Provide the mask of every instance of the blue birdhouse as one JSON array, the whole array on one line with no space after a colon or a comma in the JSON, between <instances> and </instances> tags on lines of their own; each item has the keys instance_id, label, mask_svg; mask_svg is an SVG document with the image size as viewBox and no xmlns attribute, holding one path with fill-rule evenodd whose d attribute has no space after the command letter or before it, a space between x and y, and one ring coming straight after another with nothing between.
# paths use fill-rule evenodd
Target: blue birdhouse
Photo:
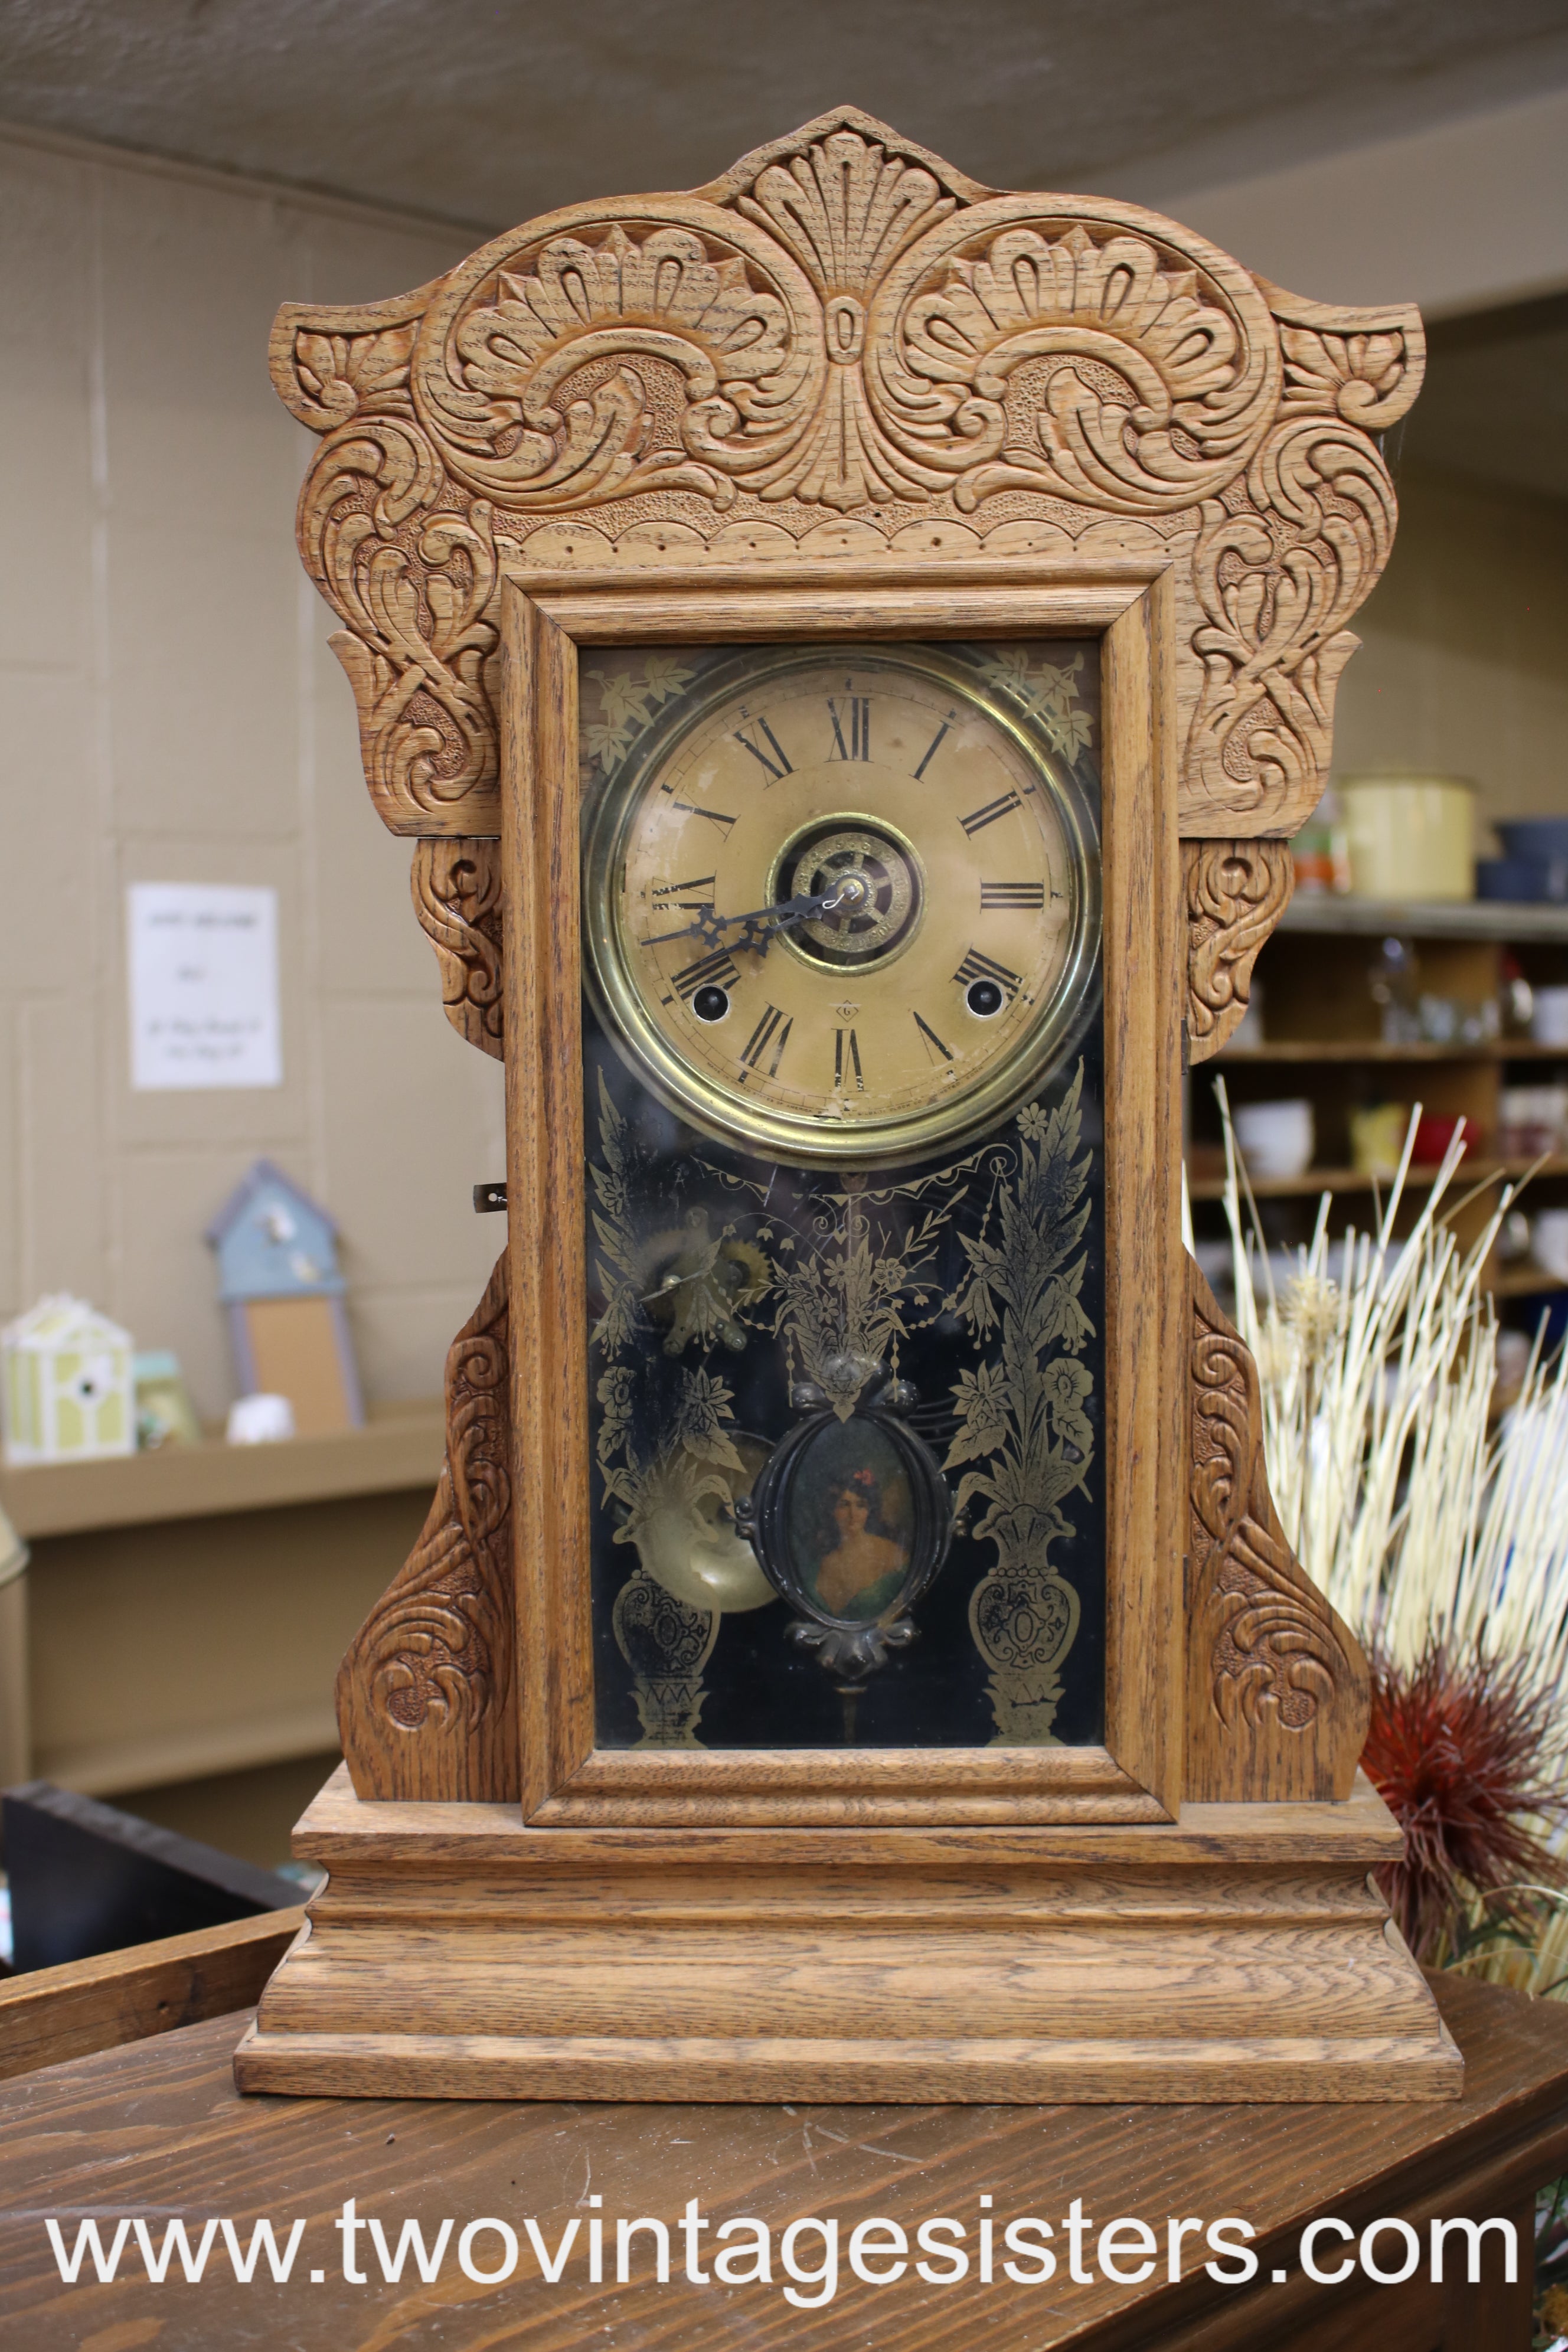
<instances>
[{"instance_id":1,"label":"blue birdhouse","mask_svg":"<svg viewBox=\"0 0 1568 2352\"><path fill-rule=\"evenodd\" d=\"M363 1423L364 1415L344 1304L345 1284L337 1262L337 1227L328 1212L264 1158L257 1161L209 1225L205 1237L217 1255L220 1300L227 1311L240 1392L281 1394L290 1399L297 1435L321 1434Z\"/></svg>"}]
</instances>

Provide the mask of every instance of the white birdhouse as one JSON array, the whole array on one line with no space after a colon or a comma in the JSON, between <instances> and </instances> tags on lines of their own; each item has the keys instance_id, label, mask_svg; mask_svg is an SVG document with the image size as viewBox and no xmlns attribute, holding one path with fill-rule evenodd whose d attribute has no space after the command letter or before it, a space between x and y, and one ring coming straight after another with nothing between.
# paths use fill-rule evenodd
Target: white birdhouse
<instances>
[{"instance_id":1,"label":"white birdhouse","mask_svg":"<svg viewBox=\"0 0 1568 2352\"><path fill-rule=\"evenodd\" d=\"M132 1454L136 1445L131 1336L84 1301L63 1293L47 1297L0 1331L3 1356L6 1461L14 1465Z\"/></svg>"}]
</instances>

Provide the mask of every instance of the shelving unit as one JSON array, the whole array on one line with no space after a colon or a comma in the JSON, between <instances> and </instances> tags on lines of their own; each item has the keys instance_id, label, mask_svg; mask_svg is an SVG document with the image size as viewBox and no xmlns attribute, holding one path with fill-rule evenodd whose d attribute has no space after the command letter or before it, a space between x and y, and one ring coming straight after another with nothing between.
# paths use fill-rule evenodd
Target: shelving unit
<instances>
[{"instance_id":1,"label":"shelving unit","mask_svg":"<svg viewBox=\"0 0 1568 2352\"><path fill-rule=\"evenodd\" d=\"M1295 899L1258 960L1254 985L1261 993L1264 1041L1250 1048L1229 1047L1193 1074L1189 1100L1189 1188L1200 1235L1223 1233L1216 1206L1225 1188L1215 1165L1220 1122L1206 1078L1223 1073L1233 1105L1289 1094L1311 1099L1321 1161L1299 1179L1252 1179L1253 1193L1268 1209L1271 1242L1305 1239L1322 1192L1359 1199L1361 1220L1375 1181L1350 1165L1350 1112L1375 1103L1421 1104L1434 1117L1463 1116L1470 1140L1455 1197L1481 1182L1530 1180L1528 1204L1568 1203L1568 1152L1541 1162L1497 1154L1500 1091L1513 1069L1520 1084L1542 1083L1555 1065L1568 1076L1568 1051L1521 1035L1472 1044L1385 1043L1370 982L1376 940L1395 938L1415 947L1425 992L1476 1004L1500 993L1504 952L1511 952L1531 985L1568 985L1568 906L1472 901L1408 905L1309 894ZM1537 1266L1492 1261L1487 1279L1499 1302L1531 1300L1568 1286ZM1460 1239L1479 1230L1496 1201L1489 1192L1458 1213ZM1417 1168L1406 1181L1412 1197L1424 1192L1436 1171Z\"/></svg>"},{"instance_id":2,"label":"shelving unit","mask_svg":"<svg viewBox=\"0 0 1568 2352\"><path fill-rule=\"evenodd\" d=\"M436 1485L444 1444L443 1402L438 1399L372 1409L364 1426L324 1436L293 1438L265 1445L230 1446L216 1436L199 1445L174 1444L130 1456L6 1469L0 1473L0 1500L24 1538L259 1509Z\"/></svg>"},{"instance_id":3,"label":"shelving unit","mask_svg":"<svg viewBox=\"0 0 1568 2352\"><path fill-rule=\"evenodd\" d=\"M373 1409L364 1428L270 1444L229 1447L219 1440L123 1458L8 1470L0 1475L0 1498L33 1553L26 1578L31 1771L86 1793L115 1798L142 1788L255 1768L336 1748L332 1681L343 1648L416 1540L438 1475L444 1445L444 1406L436 1400Z\"/></svg>"},{"instance_id":4,"label":"shelving unit","mask_svg":"<svg viewBox=\"0 0 1568 2352\"><path fill-rule=\"evenodd\" d=\"M1251 1191L1258 1199L1310 1199L1314 1203L1324 1190L1337 1194L1388 1190L1388 1180L1373 1179L1350 1167L1315 1167L1300 1178L1251 1177ZM1533 1170L1537 1179L1568 1175L1568 1156L1557 1156L1542 1162L1526 1159L1500 1159L1467 1156L1456 1188L1461 1192L1483 1179L1521 1180ZM1223 1197L1224 1179L1189 1173L1189 1193L1193 1201L1217 1201ZM1406 1179L1405 1192L1423 1190L1434 1180L1436 1170L1413 1167ZM1542 1283L1548 1286L1552 1278L1542 1275Z\"/></svg>"},{"instance_id":5,"label":"shelving unit","mask_svg":"<svg viewBox=\"0 0 1568 2352\"><path fill-rule=\"evenodd\" d=\"M1228 1066L1241 1061L1251 1066L1279 1064L1478 1061L1486 1062L1568 1061L1568 1048L1539 1045L1530 1039L1505 1039L1487 1044L1458 1045L1427 1044L1394 1045L1354 1039L1268 1042L1258 1047L1231 1051L1217 1057Z\"/></svg>"}]
</instances>

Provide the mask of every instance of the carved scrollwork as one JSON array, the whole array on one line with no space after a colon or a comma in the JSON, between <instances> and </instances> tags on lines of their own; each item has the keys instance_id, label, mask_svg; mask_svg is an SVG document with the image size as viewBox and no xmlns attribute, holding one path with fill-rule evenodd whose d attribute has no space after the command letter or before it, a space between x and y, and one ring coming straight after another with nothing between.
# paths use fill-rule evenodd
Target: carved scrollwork
<instances>
[{"instance_id":1,"label":"carved scrollwork","mask_svg":"<svg viewBox=\"0 0 1568 2352\"><path fill-rule=\"evenodd\" d=\"M499 844L488 839L428 839L416 844L410 875L416 918L435 947L441 971L443 1003L448 1020L466 1040L499 1060L504 1057L504 1029L501 882Z\"/></svg>"},{"instance_id":2,"label":"carved scrollwork","mask_svg":"<svg viewBox=\"0 0 1568 2352\"><path fill-rule=\"evenodd\" d=\"M394 830L478 835L497 830L495 688L497 535L526 563L531 532L556 562L574 519L589 557L771 560L809 541L812 551L949 552L959 545L1135 547L1192 572L1177 690L1188 740L1182 821L1187 834L1291 831L1321 790L1336 679L1354 643L1342 626L1385 561L1394 509L1373 433L1403 414L1419 383L1422 341L1413 310L1342 311L1280 293L1178 225L1131 205L985 192L867 117L841 109L695 194L577 206L510 232L419 293L354 311L286 306L274 334L274 377L293 412L325 438L302 498L300 537L309 568L346 626L334 641L355 688L370 789Z\"/></svg>"},{"instance_id":3,"label":"carved scrollwork","mask_svg":"<svg viewBox=\"0 0 1568 2352\"><path fill-rule=\"evenodd\" d=\"M519 1792L516 1735L511 1706L513 1623L509 1534L510 1506L507 1277L504 1255L497 1264L481 1302L448 1351L446 1374L447 1451L435 1498L416 1549L354 1640L339 1672L337 1693L340 1729L356 1794L365 1798L515 1800Z\"/></svg>"},{"instance_id":4,"label":"carved scrollwork","mask_svg":"<svg viewBox=\"0 0 1568 2352\"><path fill-rule=\"evenodd\" d=\"M303 488L299 516L299 539L310 576L348 626L330 640L354 688L367 783L377 808L396 831L432 829L493 793L497 767L496 701L486 671L499 641L492 606L498 576L491 509L484 500L450 508L441 464L422 428L410 417L384 414L357 419L328 438Z\"/></svg>"},{"instance_id":5,"label":"carved scrollwork","mask_svg":"<svg viewBox=\"0 0 1568 2352\"><path fill-rule=\"evenodd\" d=\"M1192 1297L1190 1373L1191 1405L1188 1796L1206 1801L1347 1797L1352 1784L1368 1719L1367 1667L1354 1639L1296 1560L1284 1536L1269 1493L1264 1463L1261 1402L1254 1360L1195 1265L1189 1265Z\"/></svg>"},{"instance_id":6,"label":"carved scrollwork","mask_svg":"<svg viewBox=\"0 0 1568 2352\"><path fill-rule=\"evenodd\" d=\"M1187 739L1185 826L1192 826L1192 803L1240 815L1265 808L1279 831L1293 831L1320 798L1331 754L1334 698L1340 675L1360 640L1341 626L1376 583L1391 550L1396 513L1393 484L1376 447L1364 434L1333 417L1292 415L1275 428L1244 478L1203 508L1203 525L1192 562L1193 589L1203 618L1191 641L1204 666L1204 683Z\"/></svg>"},{"instance_id":7,"label":"carved scrollwork","mask_svg":"<svg viewBox=\"0 0 1568 2352\"><path fill-rule=\"evenodd\" d=\"M1182 847L1188 931L1187 1024L1189 1061L1195 1064L1216 1054L1238 1027L1248 1005L1253 968L1258 954L1289 902L1294 885L1294 865L1289 845L1277 840L1242 839L1227 841L1185 841Z\"/></svg>"}]
</instances>

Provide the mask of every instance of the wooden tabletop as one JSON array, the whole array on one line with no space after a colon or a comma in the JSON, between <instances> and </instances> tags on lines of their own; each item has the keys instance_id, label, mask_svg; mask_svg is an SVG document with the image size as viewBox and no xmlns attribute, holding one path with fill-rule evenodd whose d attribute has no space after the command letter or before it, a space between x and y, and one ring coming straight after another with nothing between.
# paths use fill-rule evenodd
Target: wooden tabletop
<instances>
[{"instance_id":1,"label":"wooden tabletop","mask_svg":"<svg viewBox=\"0 0 1568 2352\"><path fill-rule=\"evenodd\" d=\"M1332 2312L1335 2345L1399 2352L1529 2345L1528 2291L1488 2293L1462 2334L1405 2329L1399 2315L1417 2290L1382 2288L1365 2298L1376 2329L1363 2336L1351 2311L1360 2290L1314 2287L1296 2269L1300 2227L1314 2213L1338 2214L1358 2230L1375 2214L1521 2214L1536 2185L1568 2168L1568 2011L1447 1977L1436 1988L1469 2069L1462 2101L1397 2105L988 2108L705 2106L238 2099L228 2069L244 2017L226 2017L17 2079L0 2091L0 2347L68 2352L204 2352L231 2345L317 2352L496 2352L496 2347L825 2352L874 2342L880 2352L937 2352L940 2347L1223 2347L1283 2340ZM1007 2283L936 2286L913 2276L876 2287L843 2272L834 2302L816 2311L791 2306L776 2265L779 2234L793 2218L837 2215L843 2236L866 2218L962 2220L973 2252L983 2194L998 2221L1036 2213L1060 2226L1075 2197L1097 2228L1119 2215L1143 2217L1164 2237L1166 2217L1241 2215L1254 2223L1262 2266L1255 2284L1227 2290L1204 2276L1143 2285ZM237 2284L220 2238L200 2283L149 2284L132 2241L125 2276L110 2284L62 2284L43 2225L54 2214L70 2248L80 2217L96 2217L107 2239L121 2214L145 2216L156 2246L169 2216L232 2218L243 2248L258 2214L308 2222L289 2283ZM693 2196L710 2218L701 2266L711 2265L714 2222L749 2213L772 2225L775 2283L697 2285L683 2279L678 2233L670 2284L653 2283L649 2237L636 2239L633 2284L591 2285L583 2255L589 2215L677 2218ZM334 2221L350 2195L396 2240L403 2221L508 2219L522 2242L518 2273L502 2286L469 2283L457 2268L455 2235L439 2282L385 2284L363 2232L357 2242L374 2284L345 2284ZM552 2250L572 2217L584 2225L560 2284L546 2284L530 2252L523 2218L533 2216ZM471 2250L481 2267L498 2261L499 2240L488 2233Z\"/></svg>"}]
</instances>

